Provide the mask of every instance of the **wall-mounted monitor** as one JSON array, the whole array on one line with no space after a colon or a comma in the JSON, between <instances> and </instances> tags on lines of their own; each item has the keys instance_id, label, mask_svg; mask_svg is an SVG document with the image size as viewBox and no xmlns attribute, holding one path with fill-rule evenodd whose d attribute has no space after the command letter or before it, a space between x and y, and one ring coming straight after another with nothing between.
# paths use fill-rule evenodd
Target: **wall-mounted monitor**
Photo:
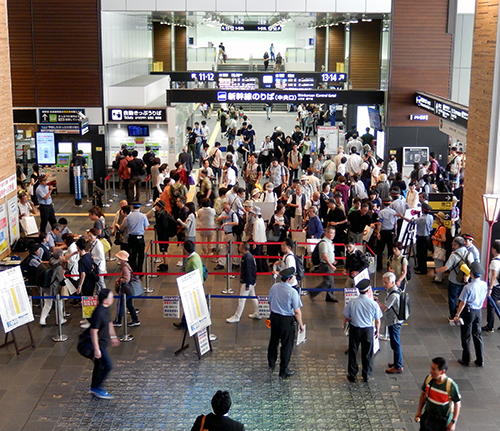
<instances>
[{"instance_id":1,"label":"wall-mounted monitor","mask_svg":"<svg viewBox=\"0 0 500 431\"><path fill-rule=\"evenodd\" d=\"M77 144L77 148L78 150L82 150L84 154L92 154L92 144L89 142L78 142Z\"/></svg>"},{"instance_id":2,"label":"wall-mounted monitor","mask_svg":"<svg viewBox=\"0 0 500 431\"><path fill-rule=\"evenodd\" d=\"M128 125L128 135L132 137L148 137L149 135L149 126L145 125Z\"/></svg>"},{"instance_id":3,"label":"wall-mounted monitor","mask_svg":"<svg viewBox=\"0 0 500 431\"><path fill-rule=\"evenodd\" d=\"M72 154L73 150L72 149L72 143L70 142L59 142L58 145L58 153L71 154Z\"/></svg>"},{"instance_id":4,"label":"wall-mounted monitor","mask_svg":"<svg viewBox=\"0 0 500 431\"><path fill-rule=\"evenodd\" d=\"M54 165L56 162L55 139L54 133L48 132L36 132L36 144L37 164L42 165Z\"/></svg>"}]
</instances>

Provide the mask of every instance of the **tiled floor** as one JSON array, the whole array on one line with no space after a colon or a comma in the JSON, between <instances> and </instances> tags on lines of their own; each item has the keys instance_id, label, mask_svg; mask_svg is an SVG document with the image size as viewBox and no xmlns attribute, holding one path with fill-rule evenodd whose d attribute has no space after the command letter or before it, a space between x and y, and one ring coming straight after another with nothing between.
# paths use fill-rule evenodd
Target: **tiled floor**
<instances>
[{"instance_id":1,"label":"tiled floor","mask_svg":"<svg viewBox=\"0 0 500 431\"><path fill-rule=\"evenodd\" d=\"M431 358L439 355L449 359L449 375L459 383L463 399L457 430L500 430L499 402L500 398L500 336L498 332L484 334L485 368L463 368L456 361L460 356L460 331L447 325L446 287L431 284L426 276L414 275L410 283L412 314L402 333L405 373L397 376L387 376L383 370L392 356L388 342L381 342L381 351L376 355L373 377L368 383L349 384L345 378L347 341L341 328L343 303L325 303L323 293L314 300L304 296L303 316L308 330L308 341L294 349L291 366L297 370L296 376L284 381L267 369L266 352L270 332L264 322L247 319L248 308L239 324L227 324L224 319L234 314L236 299L214 298L212 302L212 332L219 337L213 344L213 351L198 361L192 339L190 347L178 356L173 354L181 345L182 332L172 326L173 319L163 319L161 301L147 298L136 300L142 326L131 329L136 339L110 351L115 367L105 385L116 397L110 401L94 400L87 391L93 363L77 354L76 343L79 332L80 309L67 307L72 314L63 328L70 340L57 344L50 338L57 333L52 314L45 329L32 324L37 347L16 356L12 345L0 349L0 431L125 430L189 430L197 415L210 412L210 399L217 388L230 390L233 400L232 417L243 422L248 430L418 430L413 420L422 382L427 374ZM174 276L150 279L156 295L176 294ZM227 283L221 276L210 275L206 287L207 292L218 295ZM68 217L72 231L80 232L92 225L87 217ZM63 196L56 198L58 212L74 212L71 199ZM257 284L257 294L267 294L272 279L260 277ZM16 332L21 342L28 340L22 327ZM306 287L314 287L318 280L306 277ZM108 272L116 271L116 262L109 262ZM116 202L106 212L116 212ZM237 280L231 280L232 289L237 289ZM175 271L175 259L171 259L171 271ZM341 278L336 281L338 287L344 286ZM179 250L174 247L171 252L177 254ZM207 261L210 271L214 264Z\"/></svg>"}]
</instances>

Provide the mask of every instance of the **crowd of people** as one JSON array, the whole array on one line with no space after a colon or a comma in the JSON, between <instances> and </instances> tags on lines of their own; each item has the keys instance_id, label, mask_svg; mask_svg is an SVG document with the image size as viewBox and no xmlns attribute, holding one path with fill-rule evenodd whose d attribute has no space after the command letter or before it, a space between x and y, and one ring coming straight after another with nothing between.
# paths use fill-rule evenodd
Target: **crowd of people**
<instances>
[{"instance_id":1,"label":"crowd of people","mask_svg":"<svg viewBox=\"0 0 500 431\"><path fill-rule=\"evenodd\" d=\"M211 147L206 143L210 133L205 121L188 128L186 143L172 171L148 148L141 160L136 152L123 147L116 159L119 173L127 199L122 201L113 221L108 224L100 207L88 210L93 227L83 234L75 235L69 230L66 219L56 220L51 199L53 188L46 184L46 178L35 169L29 191L19 193L20 218L41 212L40 241L31 245L22 267L30 285L39 283L45 270L51 270L50 283L39 287L50 296L66 288L68 292L88 296L105 291L106 255L113 243L121 247L116 257L121 268L117 284L118 294L134 273L144 271L145 231L153 217L158 241L168 241L174 237L184 243L183 250L187 257L176 263L186 271L198 269L203 278L203 260L208 263L214 251L209 243L201 245L203 259L195 251L197 238L210 243L219 229L222 243L216 254L223 256L241 254L241 258L214 257L215 271L239 269L240 287L238 306L228 323L239 323L248 296L254 297L258 272L272 272L279 281L270 289L271 335L268 350L268 366L275 369L281 342L279 377L288 378L295 373L289 367L295 332L294 321L303 332L301 295L308 295L300 287L306 270L317 271L323 279L309 294L312 301L324 290L326 302L339 302L334 293L334 273L339 266L346 277L345 287L358 287L359 296L345 307L344 316L350 327L348 378L352 383L358 379L357 349L361 344L362 380L368 381L372 372L373 340L380 333L380 319L384 316L394 358L385 371L390 374L404 373L401 340L402 321L396 311L400 306L400 293L406 289L410 275L408 249L414 240L404 234L414 228L416 273L431 276L434 283L443 283L442 274L448 272L449 322L460 323L463 353L460 363L466 367L472 361L468 345L473 337L477 366L484 366L481 331L494 331L494 309L489 303L487 325L481 329L481 307L487 295L497 300L500 246L495 242L488 286L479 279L484 272L472 235L461 235L460 217L463 186L460 154L452 147L449 163L442 168L432 152L429 160L415 166L408 178L404 178L393 155L386 162L375 156L375 138L368 129L361 137L353 126L345 135L345 143L336 149L336 155L328 154L325 140L317 135L317 125L328 119L318 106L300 106L297 125L288 135L278 126L258 144L257 135L249 117L234 106L218 112L227 145L217 142ZM356 283L355 278L371 265L358 244L366 244L376 255L376 270L381 271L387 300L376 303L368 280ZM150 175L155 200L154 210L145 215L140 210L140 186L144 175ZM449 215L442 212L433 213L427 197L434 192L453 193L453 209ZM120 306L111 327L122 326L125 305L132 316L128 326L141 325L132 298ZM442 386L446 365L439 357L431 365L432 382ZM292 236L297 233L305 236L307 263L296 251ZM157 269L159 273L168 271L168 244L159 244L163 257ZM53 302L47 299L41 312L40 323L43 327ZM257 301L252 297L252 319L260 319ZM107 397L100 386L101 380L93 389L96 396ZM81 327L95 329L93 321L81 320ZM427 265L430 256L435 261L435 271L429 271ZM62 308L56 315L64 324L66 311ZM103 294L99 301L109 307L108 296ZM272 205L272 212L263 212L264 203ZM106 375L108 365L105 360L100 373ZM46 223L51 223L52 231L44 232ZM427 380L422 390L431 391ZM229 247L239 240L238 250ZM459 404L458 386L454 402ZM457 418L453 414L447 423ZM422 404L417 415L420 420ZM470 271L462 271L464 264Z\"/></svg>"}]
</instances>

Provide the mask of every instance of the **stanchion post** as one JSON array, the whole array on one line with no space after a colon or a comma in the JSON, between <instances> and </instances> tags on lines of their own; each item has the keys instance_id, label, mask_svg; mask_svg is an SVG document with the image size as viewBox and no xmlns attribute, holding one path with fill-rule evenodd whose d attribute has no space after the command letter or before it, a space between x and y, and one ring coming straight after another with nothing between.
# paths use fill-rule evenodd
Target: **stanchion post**
<instances>
[{"instance_id":1,"label":"stanchion post","mask_svg":"<svg viewBox=\"0 0 500 431\"><path fill-rule=\"evenodd\" d=\"M298 256L297 253L298 245L297 241L294 241L293 251L294 255L294 256ZM299 294L302 294L303 280L299 280L301 281L298 281L298 290ZM303 264L305 265L305 263L303 260ZM306 291L305 294L307 294Z\"/></svg>"},{"instance_id":2,"label":"stanchion post","mask_svg":"<svg viewBox=\"0 0 500 431\"><path fill-rule=\"evenodd\" d=\"M235 291L231 289L231 279L229 273L233 272L232 271L232 260L231 256L232 248L233 241L229 241L228 247L227 258L227 269L228 275L226 276L227 278L226 289L221 291L224 294L233 294L234 292Z\"/></svg>"},{"instance_id":3,"label":"stanchion post","mask_svg":"<svg viewBox=\"0 0 500 431\"><path fill-rule=\"evenodd\" d=\"M217 241L216 250L216 254L220 254L220 233L221 229L220 228L216 228L216 243Z\"/></svg>"},{"instance_id":4,"label":"stanchion post","mask_svg":"<svg viewBox=\"0 0 500 431\"><path fill-rule=\"evenodd\" d=\"M206 295L208 310L211 317L211 295L210 293ZM218 337L214 334L210 332L209 335L210 342L211 341L216 341Z\"/></svg>"},{"instance_id":5,"label":"stanchion post","mask_svg":"<svg viewBox=\"0 0 500 431\"><path fill-rule=\"evenodd\" d=\"M57 293L55 302L56 312L56 318L58 322L58 335L51 338L55 342L64 342L68 340L68 336L62 333L62 318L63 320L62 306L60 294L58 294Z\"/></svg>"},{"instance_id":6,"label":"stanchion post","mask_svg":"<svg viewBox=\"0 0 500 431\"><path fill-rule=\"evenodd\" d=\"M115 171L114 169L112 173L112 178L113 192L110 196L114 198L118 196L116 192L115 185L115 180L116 182L115 175Z\"/></svg>"},{"instance_id":7,"label":"stanchion post","mask_svg":"<svg viewBox=\"0 0 500 431\"><path fill-rule=\"evenodd\" d=\"M109 182L107 178L107 176L104 180L104 200L103 207L107 207L106 208L110 207L109 201L110 202L112 202L112 200L108 199L108 190Z\"/></svg>"},{"instance_id":8,"label":"stanchion post","mask_svg":"<svg viewBox=\"0 0 500 431\"><path fill-rule=\"evenodd\" d=\"M145 293L151 293L155 291L150 286L150 277L149 273L154 271L151 269L154 268L153 261L153 257L149 254L151 253L146 253L145 259L146 261L146 274L147 272L146 279L146 286ZM150 245L150 250L151 248L151 243Z\"/></svg>"},{"instance_id":9,"label":"stanchion post","mask_svg":"<svg viewBox=\"0 0 500 431\"><path fill-rule=\"evenodd\" d=\"M121 298L121 306L123 311L123 315L122 320L124 328L124 334L118 339L122 342L128 342L133 341L134 337L133 335L129 334L128 333L128 328L126 314L126 305L127 295L124 293Z\"/></svg>"},{"instance_id":10,"label":"stanchion post","mask_svg":"<svg viewBox=\"0 0 500 431\"><path fill-rule=\"evenodd\" d=\"M147 201L146 205L147 207L152 206L153 202L152 195L151 178L151 174L150 176L146 178L146 184L148 197L147 195ZM149 177L149 181L148 179Z\"/></svg>"}]
</instances>

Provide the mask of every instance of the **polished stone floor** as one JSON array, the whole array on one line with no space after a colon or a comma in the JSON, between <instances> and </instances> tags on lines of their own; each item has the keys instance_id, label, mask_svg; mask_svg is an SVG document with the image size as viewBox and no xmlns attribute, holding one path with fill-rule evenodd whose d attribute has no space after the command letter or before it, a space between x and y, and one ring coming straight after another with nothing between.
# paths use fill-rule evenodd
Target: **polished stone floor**
<instances>
[{"instance_id":1,"label":"polished stone floor","mask_svg":"<svg viewBox=\"0 0 500 431\"><path fill-rule=\"evenodd\" d=\"M414 275L409 285L412 304L412 315L402 330L402 339L405 373L391 377L383 372L392 355L388 342L381 342L381 351L375 356L373 377L369 382L352 384L346 380L347 341L341 328L343 303L326 303L322 293L313 301L307 296L303 298L303 314L307 329L307 341L294 349L291 365L297 372L291 379L283 380L267 369L266 352L270 332L264 322L246 318L251 311L248 306L239 324L228 324L224 320L234 313L237 300L226 297L212 299L212 331L218 338L212 345L214 350L199 361L191 338L190 347L177 356L173 354L181 345L182 333L171 325L176 320L163 318L162 300L143 298L134 301L140 312L141 327L130 328L135 340L110 350L115 367L104 386L116 397L109 401L97 400L87 392L93 363L77 354L76 343L79 332L80 309L68 306L67 311L72 313L63 329L70 339L63 343L52 342L52 338L57 332L52 313L45 328L39 327L37 320L31 324L37 348L27 350L17 356L12 345L0 349L0 431L186 430L190 429L197 415L210 412L210 399L217 389L229 389L234 400L230 416L243 422L248 430L260 431L303 430L415 430L419 428L413 421L422 382L427 374L431 358L443 355L449 362L449 376L457 381L463 397L462 410L456 430L492 431L500 429L500 331L484 334L485 368L465 368L456 363L461 354L459 329L447 325L446 285L436 286L425 275ZM72 231L81 232L92 225L89 219L77 214L68 196L55 197L57 213L76 213L67 217ZM146 296L174 295L177 291L174 276L150 279L154 292ZM226 285L226 279L211 273L205 287L207 292L218 295ZM267 277L258 277L257 294L267 294L273 280ZM21 344L27 341L26 331L22 328L16 331ZM307 276L305 287L314 287L320 280ZM105 212L112 214L118 208L115 201ZM116 272L116 262L109 262L108 272ZM170 271L174 272L177 259L170 259ZM211 272L214 265L208 258L205 264ZM238 289L237 280L231 280L232 289ZM341 276L335 283L340 288L344 281ZM172 254L180 254L180 249L172 247ZM83 214L91 206L86 202Z\"/></svg>"}]
</instances>

